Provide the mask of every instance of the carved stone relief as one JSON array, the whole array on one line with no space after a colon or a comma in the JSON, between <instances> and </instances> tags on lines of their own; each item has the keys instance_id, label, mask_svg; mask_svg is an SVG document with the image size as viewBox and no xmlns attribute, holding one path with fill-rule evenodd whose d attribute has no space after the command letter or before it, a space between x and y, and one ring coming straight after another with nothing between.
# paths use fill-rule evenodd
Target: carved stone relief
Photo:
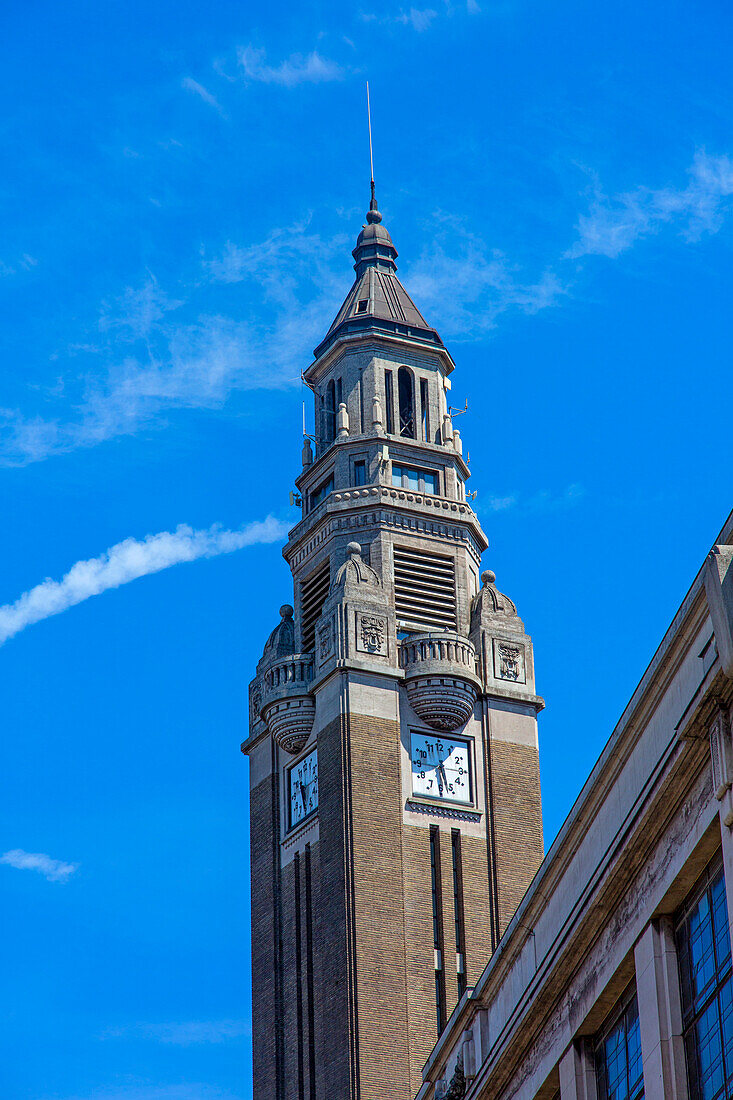
<instances>
[{"instance_id":1,"label":"carved stone relief","mask_svg":"<svg viewBox=\"0 0 733 1100\"><path fill-rule=\"evenodd\" d=\"M517 683L526 683L525 650L523 645L494 638L494 669L496 678Z\"/></svg>"},{"instance_id":2,"label":"carved stone relief","mask_svg":"<svg viewBox=\"0 0 733 1100\"><path fill-rule=\"evenodd\" d=\"M357 612L357 629L356 646L359 651L375 655L387 656L387 621L385 617L361 612Z\"/></svg>"},{"instance_id":3,"label":"carved stone relief","mask_svg":"<svg viewBox=\"0 0 733 1100\"><path fill-rule=\"evenodd\" d=\"M333 621L331 620L320 626L318 632L317 646L318 658L318 663L323 664L333 654Z\"/></svg>"}]
</instances>

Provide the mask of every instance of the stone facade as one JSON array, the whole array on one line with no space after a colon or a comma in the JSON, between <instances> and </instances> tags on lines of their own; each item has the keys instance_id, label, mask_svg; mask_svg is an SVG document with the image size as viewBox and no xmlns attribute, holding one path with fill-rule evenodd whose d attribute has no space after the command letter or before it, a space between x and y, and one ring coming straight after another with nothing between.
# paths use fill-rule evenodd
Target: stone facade
<instances>
[{"instance_id":1,"label":"stone facade","mask_svg":"<svg viewBox=\"0 0 733 1100\"><path fill-rule=\"evenodd\" d=\"M733 1021L724 1009L730 990L731 929L733 925L733 744L730 737L733 712L733 598L733 518L731 514L531 886L525 893L487 967L465 995L426 1063L419 1100L437 1100L448 1095L458 1066L465 1079L465 1100L604 1100L611 1095L666 1100L731 1096ZM520 791L515 776L523 770L518 759L505 762L501 791ZM503 800L511 833L525 826L511 823L511 800L496 792L496 814ZM506 837L497 826L497 860L505 849Z\"/></svg>"},{"instance_id":2,"label":"stone facade","mask_svg":"<svg viewBox=\"0 0 733 1100\"><path fill-rule=\"evenodd\" d=\"M284 604L250 687L250 732L243 748L250 763L253 941L254 1100L408 1100L422 1085L422 1069L438 1034L466 988L476 983L543 857L536 717L544 702L535 693L532 645L513 602L497 589L493 573L479 570L487 542L464 487L471 474L447 403L453 362L439 337L418 311L395 275L397 254L373 200L354 252L357 280L304 377L314 393L316 435L303 441L303 470L297 481L304 513L283 550L293 575L293 604Z\"/></svg>"}]
</instances>

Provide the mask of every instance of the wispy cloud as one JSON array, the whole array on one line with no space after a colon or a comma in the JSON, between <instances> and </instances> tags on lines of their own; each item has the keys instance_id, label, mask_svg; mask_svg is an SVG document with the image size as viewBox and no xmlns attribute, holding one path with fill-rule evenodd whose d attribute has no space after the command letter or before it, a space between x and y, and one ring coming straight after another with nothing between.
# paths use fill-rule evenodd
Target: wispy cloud
<instances>
[{"instance_id":1,"label":"wispy cloud","mask_svg":"<svg viewBox=\"0 0 733 1100\"><path fill-rule=\"evenodd\" d=\"M267 64L265 50L248 45L237 50L238 63L246 80L278 85L290 88L305 83L318 83L342 80L346 74L344 69L336 62L324 57L315 50L306 55L295 53L276 65Z\"/></svg>"},{"instance_id":2,"label":"wispy cloud","mask_svg":"<svg viewBox=\"0 0 733 1100\"><path fill-rule=\"evenodd\" d=\"M431 238L430 245L409 269L406 282L419 308L429 315L438 327L453 336L476 335L494 327L500 315L512 309L531 314L556 304L569 289L559 274L548 268L534 280L524 278L521 270L502 253L489 247L481 238L467 230L459 219L436 214L433 221L437 227Z\"/></svg>"},{"instance_id":3,"label":"wispy cloud","mask_svg":"<svg viewBox=\"0 0 733 1100\"><path fill-rule=\"evenodd\" d=\"M204 1044L218 1044L248 1036L251 1031L248 1021L243 1019L223 1019L211 1021L193 1021L169 1023L137 1023L108 1029L103 1033L102 1038L139 1038L148 1039L167 1044L185 1046Z\"/></svg>"},{"instance_id":4,"label":"wispy cloud","mask_svg":"<svg viewBox=\"0 0 733 1100\"><path fill-rule=\"evenodd\" d=\"M276 230L258 244L227 244L219 256L201 261L204 281L180 294L167 294L150 272L142 286L127 288L119 297L102 304L98 327L104 339L90 349L102 366L75 379L82 392L72 403L71 385L61 387L62 409L73 409L76 417L29 415L17 409L0 409L0 465L23 465L134 432L158 421L162 414L173 408L220 408L235 390L276 389L298 384L302 365L327 328L344 293L343 274L347 237L339 233L327 239L314 231L307 219L295 225ZM225 316L203 312L188 320L210 284L247 282L251 283L251 318L237 321Z\"/></svg>"},{"instance_id":5,"label":"wispy cloud","mask_svg":"<svg viewBox=\"0 0 733 1100\"><path fill-rule=\"evenodd\" d=\"M579 218L577 225L578 239L567 253L568 258L578 258L588 255L600 255L613 259L631 247L637 240L658 231L665 225L676 224L684 238L694 243L704 235L718 232L730 207L730 200L733 195L733 160L726 156L712 156L703 151L698 151L688 171L688 181L686 187L653 189L642 187L610 197L597 190L590 211Z\"/></svg>"},{"instance_id":6,"label":"wispy cloud","mask_svg":"<svg viewBox=\"0 0 733 1100\"><path fill-rule=\"evenodd\" d=\"M385 13L381 14L373 13L362 13L362 19L366 22L376 22L384 25L393 24L409 26L419 33L428 29L438 15L437 10L430 8L419 9L412 7L407 11L401 11L396 14Z\"/></svg>"},{"instance_id":7,"label":"wispy cloud","mask_svg":"<svg viewBox=\"0 0 733 1100\"><path fill-rule=\"evenodd\" d=\"M174 531L149 535L141 540L129 538L113 546L98 557L77 562L60 581L47 579L24 594L13 603L0 607L0 645L28 626L55 615L92 597L146 575L158 572L176 564L232 552L247 546L278 541L286 535L287 524L269 515L264 521L251 523L238 530L225 530L216 525L204 530L196 530L182 524Z\"/></svg>"},{"instance_id":8,"label":"wispy cloud","mask_svg":"<svg viewBox=\"0 0 733 1100\"><path fill-rule=\"evenodd\" d=\"M21 870L31 870L42 874L48 881L65 883L78 870L79 864L67 862L55 859L44 853L33 853L27 852L22 849L15 849L5 852L0 858L0 863Z\"/></svg>"},{"instance_id":9,"label":"wispy cloud","mask_svg":"<svg viewBox=\"0 0 733 1100\"><path fill-rule=\"evenodd\" d=\"M477 513L496 513L514 510L527 514L549 513L566 510L579 504L586 496L586 492L582 485L573 483L560 490L541 490L530 494L514 493L504 496L490 496L483 499L480 495L475 506Z\"/></svg>"},{"instance_id":10,"label":"wispy cloud","mask_svg":"<svg viewBox=\"0 0 733 1100\"><path fill-rule=\"evenodd\" d=\"M225 112L216 97L204 86L190 77L184 77L181 82L181 86L199 97L207 104L216 110L220 115L224 116Z\"/></svg>"}]
</instances>

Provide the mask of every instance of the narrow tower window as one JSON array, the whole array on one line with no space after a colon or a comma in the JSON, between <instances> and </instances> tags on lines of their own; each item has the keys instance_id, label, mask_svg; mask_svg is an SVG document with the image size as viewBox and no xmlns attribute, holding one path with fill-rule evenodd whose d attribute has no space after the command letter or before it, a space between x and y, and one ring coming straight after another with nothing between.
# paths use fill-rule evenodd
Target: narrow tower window
<instances>
[{"instance_id":1,"label":"narrow tower window","mask_svg":"<svg viewBox=\"0 0 733 1100\"><path fill-rule=\"evenodd\" d=\"M326 395L324 421L324 438L326 443L330 443L335 439L336 431L336 391L334 381L332 380L328 382L326 389Z\"/></svg>"},{"instance_id":2,"label":"narrow tower window","mask_svg":"<svg viewBox=\"0 0 733 1100\"><path fill-rule=\"evenodd\" d=\"M428 408L428 383L426 379L420 379L420 386L421 425L421 437L424 442L430 442L429 406Z\"/></svg>"},{"instance_id":3,"label":"narrow tower window","mask_svg":"<svg viewBox=\"0 0 733 1100\"><path fill-rule=\"evenodd\" d=\"M330 585L330 564L327 560L309 576L301 585L301 627L302 651L309 652L315 648L315 627L328 594Z\"/></svg>"},{"instance_id":4,"label":"narrow tower window","mask_svg":"<svg viewBox=\"0 0 733 1100\"><path fill-rule=\"evenodd\" d=\"M387 434L394 434L394 408L393 385L393 376L391 370L385 370L385 402L386 430Z\"/></svg>"},{"instance_id":5,"label":"narrow tower window","mask_svg":"<svg viewBox=\"0 0 733 1100\"><path fill-rule=\"evenodd\" d=\"M455 943L456 955L458 995L460 999L466 989L464 911L461 853L461 834L459 830L453 829L451 835L454 905Z\"/></svg>"},{"instance_id":6,"label":"narrow tower window","mask_svg":"<svg viewBox=\"0 0 733 1100\"><path fill-rule=\"evenodd\" d=\"M442 896L440 866L439 831L438 825L430 825L430 845L431 885L435 974L436 1018L438 1035L442 1031L446 1021L445 994L445 981L442 956L443 935L442 906Z\"/></svg>"},{"instance_id":7,"label":"narrow tower window","mask_svg":"<svg viewBox=\"0 0 733 1100\"><path fill-rule=\"evenodd\" d=\"M399 368L398 375L399 418L400 422L399 431L400 436L411 438L415 438L414 386L412 374L408 368L403 366Z\"/></svg>"}]
</instances>

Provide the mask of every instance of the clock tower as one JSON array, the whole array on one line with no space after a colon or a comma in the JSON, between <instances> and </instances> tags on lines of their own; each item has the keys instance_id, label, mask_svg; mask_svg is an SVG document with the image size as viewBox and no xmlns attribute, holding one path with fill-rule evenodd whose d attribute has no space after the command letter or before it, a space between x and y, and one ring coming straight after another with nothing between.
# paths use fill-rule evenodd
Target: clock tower
<instances>
[{"instance_id":1,"label":"clock tower","mask_svg":"<svg viewBox=\"0 0 733 1100\"><path fill-rule=\"evenodd\" d=\"M250 763L254 1065L254 1100L408 1100L419 1090L423 1065L455 1004L483 969L543 857L536 715L544 704L535 692L532 645L514 604L480 563L488 542L465 492L470 472L448 402L454 360L397 278L395 248L378 209L373 196L353 253L356 280L304 375L315 401L315 446L305 437L298 486L303 511L282 552L293 574L293 602L284 604L250 686L250 733L242 747Z\"/></svg>"}]
</instances>

